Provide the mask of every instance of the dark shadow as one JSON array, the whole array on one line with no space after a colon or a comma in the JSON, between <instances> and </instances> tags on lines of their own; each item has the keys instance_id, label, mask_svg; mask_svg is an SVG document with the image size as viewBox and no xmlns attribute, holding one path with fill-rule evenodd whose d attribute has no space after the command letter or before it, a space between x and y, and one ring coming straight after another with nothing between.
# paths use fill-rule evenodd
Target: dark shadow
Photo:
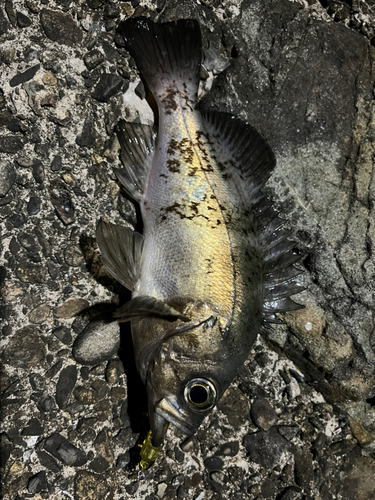
<instances>
[{"instance_id":1,"label":"dark shadow","mask_svg":"<svg viewBox=\"0 0 375 500\"><path fill-rule=\"evenodd\" d=\"M123 364L126 375L127 382L128 402L128 414L132 431L139 434L137 441L129 451L130 455L130 461L128 467L132 470L138 466L140 458L140 449L139 445L143 442L149 430L148 409L148 403L147 394L140 376L137 370L135 360L133 343L131 333L131 328L130 323L120 323L120 348L118 354ZM120 297L120 305L126 302L125 294Z\"/></svg>"}]
</instances>

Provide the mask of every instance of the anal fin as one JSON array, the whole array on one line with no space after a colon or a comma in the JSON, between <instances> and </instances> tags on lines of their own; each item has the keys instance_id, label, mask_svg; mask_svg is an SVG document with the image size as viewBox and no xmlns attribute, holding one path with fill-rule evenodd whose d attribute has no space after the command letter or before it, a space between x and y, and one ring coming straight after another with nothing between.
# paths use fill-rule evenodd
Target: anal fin
<instances>
[{"instance_id":1,"label":"anal fin","mask_svg":"<svg viewBox=\"0 0 375 500\"><path fill-rule=\"evenodd\" d=\"M97 225L96 234L96 239L102 255L102 259L105 266L112 276L124 286L132 291L134 290L138 279L143 245L143 236L130 228L106 223L101 219Z\"/></svg>"},{"instance_id":2,"label":"anal fin","mask_svg":"<svg viewBox=\"0 0 375 500\"><path fill-rule=\"evenodd\" d=\"M125 304L115 312L114 317L119 318L119 322L125 322L144 317L154 317L171 321L174 321L181 318L184 321L188 321L187 317L169 305L162 301L150 296L137 296Z\"/></svg>"},{"instance_id":3,"label":"anal fin","mask_svg":"<svg viewBox=\"0 0 375 500\"><path fill-rule=\"evenodd\" d=\"M155 148L156 132L154 127L137 123L133 123L120 120L116 128L116 132L120 143L121 149L120 158L125 168L114 169L115 174L123 185L128 195L136 201L140 201L144 192Z\"/></svg>"}]
</instances>

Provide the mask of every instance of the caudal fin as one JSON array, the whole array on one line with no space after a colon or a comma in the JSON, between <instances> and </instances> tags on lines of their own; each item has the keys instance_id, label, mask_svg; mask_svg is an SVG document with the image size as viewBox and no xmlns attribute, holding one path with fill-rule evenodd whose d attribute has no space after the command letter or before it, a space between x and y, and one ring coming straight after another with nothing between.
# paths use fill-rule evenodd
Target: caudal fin
<instances>
[{"instance_id":1,"label":"caudal fin","mask_svg":"<svg viewBox=\"0 0 375 500\"><path fill-rule=\"evenodd\" d=\"M186 19L161 24L156 23L145 17L131 18L120 23L118 30L125 42L125 47L134 59L141 74L148 85L156 100L160 103L165 97L165 91L172 86L181 92L186 92L191 100L195 100L198 89L201 58L202 46L200 28L198 22L192 19Z\"/></svg>"}]
</instances>

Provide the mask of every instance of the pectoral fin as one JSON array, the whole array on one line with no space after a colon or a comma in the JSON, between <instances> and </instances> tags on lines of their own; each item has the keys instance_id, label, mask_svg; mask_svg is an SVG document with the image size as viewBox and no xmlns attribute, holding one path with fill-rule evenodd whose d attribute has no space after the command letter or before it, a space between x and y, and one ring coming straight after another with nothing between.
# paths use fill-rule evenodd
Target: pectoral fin
<instances>
[{"instance_id":1,"label":"pectoral fin","mask_svg":"<svg viewBox=\"0 0 375 500\"><path fill-rule=\"evenodd\" d=\"M154 127L137 123L133 123L120 120L116 128L116 132L121 146L121 153L120 155L124 168L118 169L114 169L115 174L123 185L126 191L130 197L139 202L143 195L149 172L155 147L156 133Z\"/></svg>"},{"instance_id":2,"label":"pectoral fin","mask_svg":"<svg viewBox=\"0 0 375 500\"><path fill-rule=\"evenodd\" d=\"M138 279L143 245L143 236L130 228L106 223L101 219L97 225L96 234L97 242L101 252L104 265L114 278L127 288L132 291L134 290Z\"/></svg>"},{"instance_id":3,"label":"pectoral fin","mask_svg":"<svg viewBox=\"0 0 375 500\"><path fill-rule=\"evenodd\" d=\"M175 309L164 302L153 297L147 296L138 296L129 301L116 311L113 317L119 318L120 323L144 317L156 317L161 319L165 319L170 321L174 321L181 318L184 321L188 321L187 317Z\"/></svg>"}]
</instances>

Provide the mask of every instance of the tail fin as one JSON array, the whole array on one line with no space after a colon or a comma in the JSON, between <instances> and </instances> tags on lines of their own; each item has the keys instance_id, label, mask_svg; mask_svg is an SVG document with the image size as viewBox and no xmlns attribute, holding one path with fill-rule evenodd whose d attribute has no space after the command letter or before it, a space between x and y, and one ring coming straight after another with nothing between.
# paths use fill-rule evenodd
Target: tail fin
<instances>
[{"instance_id":1,"label":"tail fin","mask_svg":"<svg viewBox=\"0 0 375 500\"><path fill-rule=\"evenodd\" d=\"M198 22L192 19L186 19L160 24L155 23L146 17L140 17L129 19L120 23L118 30L124 39L126 48L135 60L139 70L148 85L156 100L160 102L164 96L166 89L171 86L182 92L187 92L190 99L195 101L198 89L202 46L200 28Z\"/></svg>"}]
</instances>

